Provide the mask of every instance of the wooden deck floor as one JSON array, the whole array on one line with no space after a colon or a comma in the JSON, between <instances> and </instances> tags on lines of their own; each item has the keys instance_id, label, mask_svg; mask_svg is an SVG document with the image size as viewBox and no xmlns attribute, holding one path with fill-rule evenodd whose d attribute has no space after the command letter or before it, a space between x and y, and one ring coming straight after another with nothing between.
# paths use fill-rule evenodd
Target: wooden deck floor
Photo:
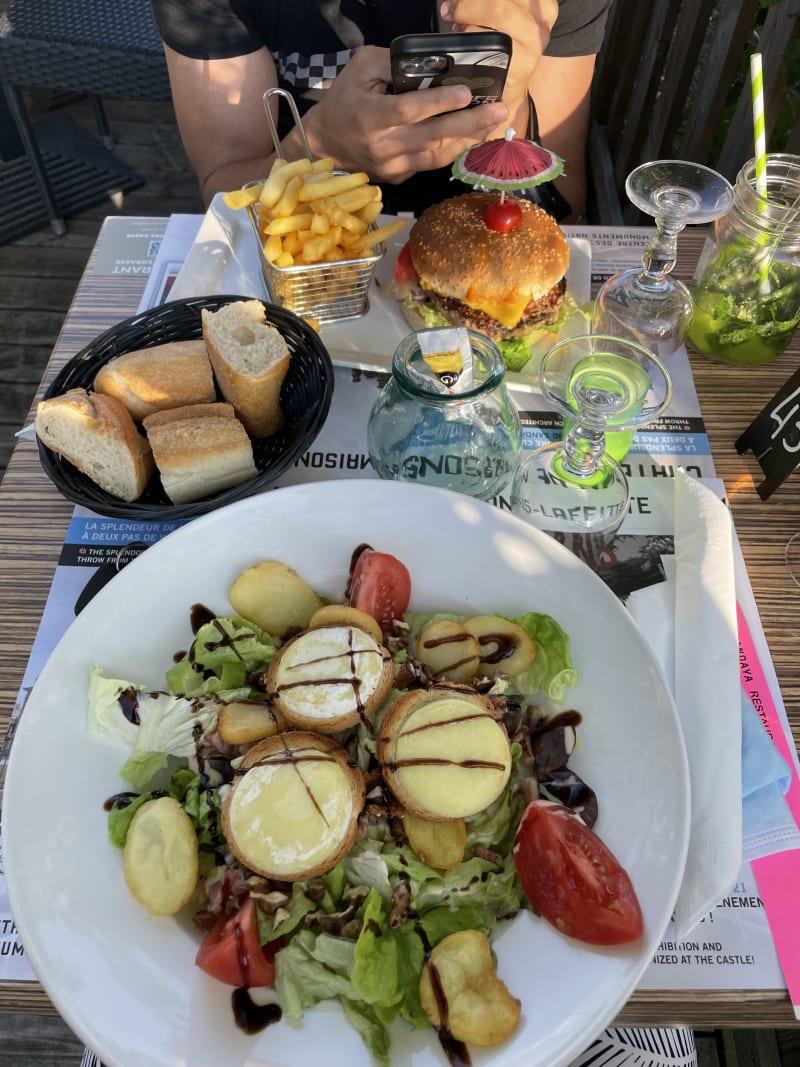
<instances>
[{"instance_id":1,"label":"wooden deck floor","mask_svg":"<svg viewBox=\"0 0 800 1067\"><path fill-rule=\"evenodd\" d=\"M37 386L104 217L110 214L150 216L167 216L175 212L201 212L202 206L195 181L180 143L170 105L109 100L106 108L116 144L115 155L147 180L142 187L126 195L119 208L108 202L69 221L67 235L55 238L49 228L0 249L0 476L4 471L14 443L14 433L26 423ZM83 1047L59 1018L35 1018L0 1014L0 1062L6 1067L78 1067ZM800 1067L800 1030L786 1031L705 1031L697 1035L700 1067ZM70 117L91 132L94 128L92 111L87 101L75 100L62 108Z\"/></svg>"}]
</instances>

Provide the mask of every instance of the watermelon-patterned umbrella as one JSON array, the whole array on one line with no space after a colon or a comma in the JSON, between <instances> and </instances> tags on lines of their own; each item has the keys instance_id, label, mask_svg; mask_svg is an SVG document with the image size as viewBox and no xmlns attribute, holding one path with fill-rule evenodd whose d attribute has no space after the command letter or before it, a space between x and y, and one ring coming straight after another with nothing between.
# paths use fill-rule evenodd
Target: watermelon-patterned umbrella
<instances>
[{"instance_id":1,"label":"watermelon-patterned umbrella","mask_svg":"<svg viewBox=\"0 0 800 1067\"><path fill-rule=\"evenodd\" d=\"M476 144L458 156L452 166L452 176L483 190L506 192L526 189L554 179L562 173L564 168L563 159L529 139L515 138L515 130L508 128L503 138L496 138Z\"/></svg>"}]
</instances>

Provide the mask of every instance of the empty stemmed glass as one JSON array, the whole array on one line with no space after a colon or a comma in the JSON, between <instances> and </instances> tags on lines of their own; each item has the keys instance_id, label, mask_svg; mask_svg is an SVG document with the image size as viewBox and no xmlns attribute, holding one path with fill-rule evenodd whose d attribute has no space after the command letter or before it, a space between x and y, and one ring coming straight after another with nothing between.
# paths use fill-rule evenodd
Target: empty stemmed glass
<instances>
[{"instance_id":1,"label":"empty stemmed glass","mask_svg":"<svg viewBox=\"0 0 800 1067\"><path fill-rule=\"evenodd\" d=\"M674 160L662 160L643 164L630 173L626 182L626 194L636 207L655 218L656 234L642 255L642 268L633 268L615 274L603 284L595 301L592 329L596 332L631 338L662 355L669 354L683 343L692 320L692 300L686 285L670 276L676 262L678 233L688 224L707 223L726 213L733 203L733 192L730 183L716 172L699 164Z\"/></svg>"},{"instance_id":2,"label":"empty stemmed glass","mask_svg":"<svg viewBox=\"0 0 800 1067\"><path fill-rule=\"evenodd\" d=\"M573 424L563 440L540 447L523 458L516 469L511 488L512 511L586 557L588 550L598 550L608 543L628 512L629 485L621 466L606 451L606 432L636 429L657 417L669 404L672 391L670 377L662 362L649 349L628 339L605 335L581 335L558 342L541 361L538 383L547 402Z\"/></svg>"},{"instance_id":3,"label":"empty stemmed glass","mask_svg":"<svg viewBox=\"0 0 800 1067\"><path fill-rule=\"evenodd\" d=\"M791 577L796 584L800 587L800 531L790 537L785 547L784 554L786 566Z\"/></svg>"}]
</instances>

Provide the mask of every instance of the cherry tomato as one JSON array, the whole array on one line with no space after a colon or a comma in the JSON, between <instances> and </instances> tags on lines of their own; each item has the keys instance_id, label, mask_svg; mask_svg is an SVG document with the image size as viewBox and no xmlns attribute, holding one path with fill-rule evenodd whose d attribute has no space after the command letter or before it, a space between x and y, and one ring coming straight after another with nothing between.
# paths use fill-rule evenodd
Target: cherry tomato
<instances>
[{"instance_id":1,"label":"cherry tomato","mask_svg":"<svg viewBox=\"0 0 800 1067\"><path fill-rule=\"evenodd\" d=\"M281 944L273 942L262 947L259 938L255 902L249 896L232 918L222 915L208 932L197 953L195 964L221 982L238 987L254 987L273 986L275 978L274 957Z\"/></svg>"},{"instance_id":2,"label":"cherry tomato","mask_svg":"<svg viewBox=\"0 0 800 1067\"><path fill-rule=\"evenodd\" d=\"M396 261L394 271L394 281L399 285L413 285L418 282L419 276L413 264L411 256L410 246L407 241L399 253Z\"/></svg>"},{"instance_id":3,"label":"cherry tomato","mask_svg":"<svg viewBox=\"0 0 800 1067\"><path fill-rule=\"evenodd\" d=\"M524 890L535 910L563 933L590 944L605 945L621 944L638 939L643 933L643 920L639 904L629 876L600 838L577 817L559 804L538 800L528 805L516 834L513 851L516 869Z\"/></svg>"},{"instance_id":4,"label":"cherry tomato","mask_svg":"<svg viewBox=\"0 0 800 1067\"><path fill-rule=\"evenodd\" d=\"M488 228L496 232L508 232L520 226L523 220L522 211L518 203L512 199L506 199L501 203L499 199L491 202L486 208L483 217L485 223Z\"/></svg>"},{"instance_id":5,"label":"cherry tomato","mask_svg":"<svg viewBox=\"0 0 800 1067\"><path fill-rule=\"evenodd\" d=\"M405 565L393 555L379 552L366 548L360 555L355 563L349 585L349 604L371 615L380 625L384 633L388 632L394 619L402 617L408 607L411 594L411 577Z\"/></svg>"}]
</instances>

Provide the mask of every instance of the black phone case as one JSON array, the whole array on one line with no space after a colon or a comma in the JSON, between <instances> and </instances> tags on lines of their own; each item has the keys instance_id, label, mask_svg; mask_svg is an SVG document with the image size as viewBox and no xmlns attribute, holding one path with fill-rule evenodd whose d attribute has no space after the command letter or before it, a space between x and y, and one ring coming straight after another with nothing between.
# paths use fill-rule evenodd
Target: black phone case
<instances>
[{"instance_id":1,"label":"black phone case","mask_svg":"<svg viewBox=\"0 0 800 1067\"><path fill-rule=\"evenodd\" d=\"M394 93L398 93L450 84L467 84L472 93L472 106L501 99L511 55L512 43L508 35L493 31L472 33L403 35L394 39L390 46L391 69Z\"/></svg>"}]
</instances>

